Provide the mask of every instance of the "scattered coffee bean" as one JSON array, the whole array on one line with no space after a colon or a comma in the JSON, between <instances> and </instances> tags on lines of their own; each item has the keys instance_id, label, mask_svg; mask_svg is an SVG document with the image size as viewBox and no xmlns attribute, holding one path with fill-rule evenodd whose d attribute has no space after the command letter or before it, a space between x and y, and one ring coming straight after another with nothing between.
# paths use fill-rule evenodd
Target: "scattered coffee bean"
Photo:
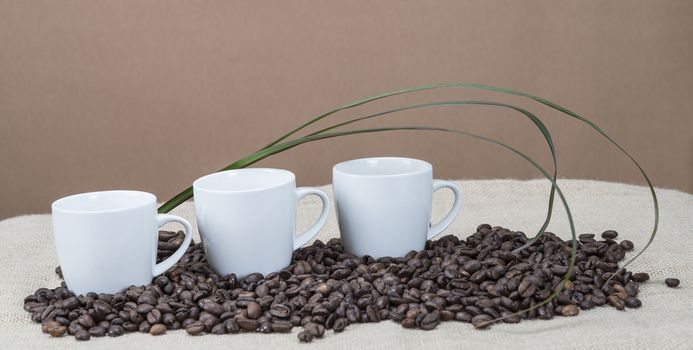
<instances>
[{"instance_id":1,"label":"scattered coffee bean","mask_svg":"<svg viewBox=\"0 0 693 350\"><path fill-rule=\"evenodd\" d=\"M642 272L638 273L636 273L632 275L631 279L636 282L640 283L645 282L650 278L649 274Z\"/></svg>"},{"instance_id":2,"label":"scattered coffee bean","mask_svg":"<svg viewBox=\"0 0 693 350\"><path fill-rule=\"evenodd\" d=\"M66 331L67 329L68 328L58 322L52 321L44 328L44 331L54 337L59 337L63 335Z\"/></svg>"},{"instance_id":3,"label":"scattered coffee bean","mask_svg":"<svg viewBox=\"0 0 693 350\"><path fill-rule=\"evenodd\" d=\"M203 333L205 329L205 325L201 322L200 321L196 321L186 327L185 329L188 334L194 336L199 335Z\"/></svg>"},{"instance_id":4,"label":"scattered coffee bean","mask_svg":"<svg viewBox=\"0 0 693 350\"><path fill-rule=\"evenodd\" d=\"M561 308L561 315L566 316L574 316L578 315L580 310L577 305L572 304L568 304L570 305L566 305Z\"/></svg>"},{"instance_id":5,"label":"scattered coffee bean","mask_svg":"<svg viewBox=\"0 0 693 350\"><path fill-rule=\"evenodd\" d=\"M297 336L299 341L304 342L312 342L312 341L314 337L310 332L306 331L302 331L297 334Z\"/></svg>"},{"instance_id":6,"label":"scattered coffee bean","mask_svg":"<svg viewBox=\"0 0 693 350\"><path fill-rule=\"evenodd\" d=\"M158 323L151 326L150 329L149 333L152 335L156 336L165 334L167 330L167 327L163 324Z\"/></svg>"},{"instance_id":7,"label":"scattered coffee bean","mask_svg":"<svg viewBox=\"0 0 693 350\"><path fill-rule=\"evenodd\" d=\"M616 238L617 238L618 234L616 231L612 230L609 230L605 231L601 234L602 238L606 239L610 239L612 240Z\"/></svg>"},{"instance_id":8,"label":"scattered coffee bean","mask_svg":"<svg viewBox=\"0 0 693 350\"><path fill-rule=\"evenodd\" d=\"M629 308L639 308L642 304L640 300L634 297L630 296L631 297L626 298L624 302L625 306Z\"/></svg>"},{"instance_id":9,"label":"scattered coffee bean","mask_svg":"<svg viewBox=\"0 0 693 350\"><path fill-rule=\"evenodd\" d=\"M497 318L506 323L517 323L524 319L550 319L558 315L575 316L582 311L605 305L620 309L641 307L638 284L650 279L647 274L619 270L618 264L633 247L631 241L615 242L616 231L605 231L598 241L593 234L579 235L578 263L559 296L543 306L521 314L517 313L547 298L566 274L572 243L548 232L530 247L518 253L512 251L528 241L523 233L483 224L471 235L463 239L450 235L426 243L425 249L402 257L357 257L346 253L340 240L335 238L325 243L318 241L295 252L291 265L280 271L266 275L255 273L240 281L235 275L219 276L209 267L201 244L192 244L177 264L147 286L132 286L119 293L75 296L63 284L55 289L41 288L24 299L24 308L46 333L56 337L66 333L84 340L105 335L118 336L130 331L159 335L181 328L191 335L212 334L232 334L240 332L285 333L296 327L303 327L297 336L300 341L308 342L323 336L326 330L342 332L349 324L393 320L405 328L434 329L440 322L454 320L471 324L477 328L486 328ZM183 241L184 233L160 231L157 263L171 255Z\"/></svg>"},{"instance_id":10,"label":"scattered coffee bean","mask_svg":"<svg viewBox=\"0 0 693 350\"><path fill-rule=\"evenodd\" d=\"M665 283L668 287L673 288L675 288L679 286L680 282L680 280L676 278L667 278L665 279Z\"/></svg>"},{"instance_id":11,"label":"scattered coffee bean","mask_svg":"<svg viewBox=\"0 0 693 350\"><path fill-rule=\"evenodd\" d=\"M634 248L634 244L632 241L628 240L624 240L620 242L621 249L622 248L626 251L632 251Z\"/></svg>"},{"instance_id":12,"label":"scattered coffee bean","mask_svg":"<svg viewBox=\"0 0 693 350\"><path fill-rule=\"evenodd\" d=\"M74 336L76 340L80 341L84 341L89 340L91 336L89 332L88 331L84 329L81 329L77 331Z\"/></svg>"},{"instance_id":13,"label":"scattered coffee bean","mask_svg":"<svg viewBox=\"0 0 693 350\"><path fill-rule=\"evenodd\" d=\"M262 309L259 304L258 304L254 302L250 302L247 306L247 313L248 317L254 320L258 319L261 315L262 313Z\"/></svg>"},{"instance_id":14,"label":"scattered coffee bean","mask_svg":"<svg viewBox=\"0 0 693 350\"><path fill-rule=\"evenodd\" d=\"M246 331L252 331L256 330L259 326L259 322L257 320L251 319L238 319L237 322L238 326L242 329Z\"/></svg>"},{"instance_id":15,"label":"scattered coffee bean","mask_svg":"<svg viewBox=\"0 0 693 350\"><path fill-rule=\"evenodd\" d=\"M123 335L125 332L124 328L122 326L115 324L111 326L110 326L107 334L111 337L117 337Z\"/></svg>"}]
</instances>

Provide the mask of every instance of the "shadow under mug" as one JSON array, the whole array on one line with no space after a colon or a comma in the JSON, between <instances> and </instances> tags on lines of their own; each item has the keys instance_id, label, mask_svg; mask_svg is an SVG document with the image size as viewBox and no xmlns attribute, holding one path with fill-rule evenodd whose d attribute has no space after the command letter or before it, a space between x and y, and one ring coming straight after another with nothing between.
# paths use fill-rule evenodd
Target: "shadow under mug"
<instances>
[{"instance_id":1,"label":"shadow under mug","mask_svg":"<svg viewBox=\"0 0 693 350\"><path fill-rule=\"evenodd\" d=\"M314 188L296 188L295 176L292 172L281 169L259 168L249 168L218 172L199 178L193 183L194 197L198 227L207 259L216 273L222 276L234 273L241 279L251 273L259 272L265 275L282 269L290 264L293 251L309 242L322 228L326 222L329 211L329 200L324 192ZM310 194L319 196L322 201L322 211L316 222L304 232L296 236L296 215L297 201Z\"/></svg>"},{"instance_id":2,"label":"shadow under mug","mask_svg":"<svg viewBox=\"0 0 693 350\"><path fill-rule=\"evenodd\" d=\"M178 216L166 214L157 214L157 201L154 195L146 192L122 190L76 194L56 200L52 205L52 217L55 244L63 276L69 290L78 295L90 292L101 293L116 293L132 285L145 285L151 283L152 278L163 273L177 262L181 258L191 242L192 228L188 221ZM185 227L185 238L181 246L168 258L160 263L156 264L158 228L169 222L177 222Z\"/></svg>"},{"instance_id":3,"label":"shadow under mug","mask_svg":"<svg viewBox=\"0 0 693 350\"><path fill-rule=\"evenodd\" d=\"M346 251L358 256L368 255L377 259L384 256L401 257L413 250L418 251L424 249L426 241L433 238L449 226L458 214L461 207L461 191L455 183L432 179L432 165L422 160L392 157L358 159L339 163L333 167L333 186L336 210L342 239ZM431 225L430 221L433 192L443 188L452 189L455 197L453 206L449 213L438 223Z\"/></svg>"}]
</instances>

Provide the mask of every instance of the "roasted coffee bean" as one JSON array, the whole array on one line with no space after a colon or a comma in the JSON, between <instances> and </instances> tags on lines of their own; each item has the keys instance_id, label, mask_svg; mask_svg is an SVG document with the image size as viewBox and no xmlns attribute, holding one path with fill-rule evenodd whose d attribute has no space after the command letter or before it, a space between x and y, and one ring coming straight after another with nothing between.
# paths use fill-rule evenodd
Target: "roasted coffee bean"
<instances>
[{"instance_id":1,"label":"roasted coffee bean","mask_svg":"<svg viewBox=\"0 0 693 350\"><path fill-rule=\"evenodd\" d=\"M89 329L89 334L94 337L101 337L105 336L107 332L106 328L105 328L101 326L96 326Z\"/></svg>"},{"instance_id":2,"label":"roasted coffee bean","mask_svg":"<svg viewBox=\"0 0 693 350\"><path fill-rule=\"evenodd\" d=\"M673 288L675 288L679 286L680 282L680 280L675 278L667 278L665 279L665 283L668 287Z\"/></svg>"},{"instance_id":3,"label":"roasted coffee bean","mask_svg":"<svg viewBox=\"0 0 693 350\"><path fill-rule=\"evenodd\" d=\"M237 320L232 318L232 319L225 320L223 324L226 332L234 334L240 332L240 328L237 323L236 321Z\"/></svg>"},{"instance_id":4,"label":"roasted coffee bean","mask_svg":"<svg viewBox=\"0 0 693 350\"><path fill-rule=\"evenodd\" d=\"M324 326L318 323L310 322L309 322L303 326L305 331L306 331L310 333L315 337L319 337L318 338L323 336L325 330Z\"/></svg>"},{"instance_id":5,"label":"roasted coffee bean","mask_svg":"<svg viewBox=\"0 0 693 350\"><path fill-rule=\"evenodd\" d=\"M474 327L478 329L482 329L487 327L491 324L487 323L493 320L493 319L490 315L482 314L478 314L471 319L471 322Z\"/></svg>"},{"instance_id":6,"label":"roasted coffee bean","mask_svg":"<svg viewBox=\"0 0 693 350\"><path fill-rule=\"evenodd\" d=\"M275 304L270 307L269 313L274 317L281 318L288 318L291 314L291 309L288 305L284 304Z\"/></svg>"},{"instance_id":7,"label":"roasted coffee bean","mask_svg":"<svg viewBox=\"0 0 693 350\"><path fill-rule=\"evenodd\" d=\"M617 238L618 234L616 231L612 230L609 230L605 231L601 234L602 238L607 239L613 239Z\"/></svg>"},{"instance_id":8,"label":"roasted coffee bean","mask_svg":"<svg viewBox=\"0 0 693 350\"><path fill-rule=\"evenodd\" d=\"M213 326L210 332L211 334L220 335L226 334L227 332L225 325L221 323L217 324L218 325Z\"/></svg>"},{"instance_id":9,"label":"roasted coffee bean","mask_svg":"<svg viewBox=\"0 0 693 350\"><path fill-rule=\"evenodd\" d=\"M247 306L247 316L252 319L257 319L261 316L262 312L262 308L258 304L254 302L250 302Z\"/></svg>"},{"instance_id":10,"label":"roasted coffee bean","mask_svg":"<svg viewBox=\"0 0 693 350\"><path fill-rule=\"evenodd\" d=\"M561 315L566 316L574 316L578 315L580 310L576 305L571 304L567 305L566 305L561 308Z\"/></svg>"},{"instance_id":11,"label":"roasted coffee bean","mask_svg":"<svg viewBox=\"0 0 693 350\"><path fill-rule=\"evenodd\" d=\"M431 330L437 327L440 322L440 312L437 310L436 310L424 315L420 315L419 317L424 316L419 320L417 316L417 325L420 329L427 330Z\"/></svg>"},{"instance_id":12,"label":"roasted coffee bean","mask_svg":"<svg viewBox=\"0 0 693 350\"><path fill-rule=\"evenodd\" d=\"M298 340L302 342L312 342L314 337L310 332L306 331L302 331L297 334L297 336Z\"/></svg>"},{"instance_id":13,"label":"roasted coffee bean","mask_svg":"<svg viewBox=\"0 0 693 350\"><path fill-rule=\"evenodd\" d=\"M642 304L640 300L634 297L630 296L629 297L625 299L624 303L625 307L632 308L639 308Z\"/></svg>"},{"instance_id":14,"label":"roasted coffee bean","mask_svg":"<svg viewBox=\"0 0 693 350\"><path fill-rule=\"evenodd\" d=\"M165 334L167 330L167 328L164 324L158 323L157 324L153 324L150 328L149 334L156 336Z\"/></svg>"},{"instance_id":15,"label":"roasted coffee bean","mask_svg":"<svg viewBox=\"0 0 693 350\"><path fill-rule=\"evenodd\" d=\"M472 317L473 316L468 313L463 311L460 311L456 313L454 318L456 321L467 322L471 322Z\"/></svg>"},{"instance_id":16,"label":"roasted coffee bean","mask_svg":"<svg viewBox=\"0 0 693 350\"><path fill-rule=\"evenodd\" d=\"M47 324L44 328L44 332L49 334L54 337L59 337L63 335L66 331L67 327L59 323L54 321L51 321L47 323Z\"/></svg>"},{"instance_id":17,"label":"roasted coffee bean","mask_svg":"<svg viewBox=\"0 0 693 350\"><path fill-rule=\"evenodd\" d=\"M259 322L257 320L251 319L238 319L237 322L238 326L242 329L246 331L252 331L256 330L259 326Z\"/></svg>"},{"instance_id":18,"label":"roasted coffee bean","mask_svg":"<svg viewBox=\"0 0 693 350\"><path fill-rule=\"evenodd\" d=\"M154 308L154 306L149 304L141 304L137 306L136 311L141 314L146 314L153 310Z\"/></svg>"},{"instance_id":19,"label":"roasted coffee bean","mask_svg":"<svg viewBox=\"0 0 693 350\"><path fill-rule=\"evenodd\" d=\"M276 320L271 323L272 331L274 332L281 333L285 333L290 332L293 328L292 322L280 320Z\"/></svg>"},{"instance_id":20,"label":"roasted coffee bean","mask_svg":"<svg viewBox=\"0 0 693 350\"><path fill-rule=\"evenodd\" d=\"M620 247L626 251L630 251L634 249L634 244L632 241L628 240L624 240L620 242Z\"/></svg>"},{"instance_id":21,"label":"roasted coffee bean","mask_svg":"<svg viewBox=\"0 0 693 350\"><path fill-rule=\"evenodd\" d=\"M215 302L207 302L202 305L203 310L207 312L216 316L220 316L224 311L224 308L219 304ZM256 305L258 304L252 303Z\"/></svg>"},{"instance_id":22,"label":"roasted coffee bean","mask_svg":"<svg viewBox=\"0 0 693 350\"><path fill-rule=\"evenodd\" d=\"M188 334L194 336L199 335L203 333L205 329L205 325L200 321L196 321L186 327L185 329Z\"/></svg>"},{"instance_id":23,"label":"roasted coffee bean","mask_svg":"<svg viewBox=\"0 0 693 350\"><path fill-rule=\"evenodd\" d=\"M90 333L87 330L83 329L79 329L74 335L75 339L79 341L86 341L90 339L91 337Z\"/></svg>"},{"instance_id":24,"label":"roasted coffee bean","mask_svg":"<svg viewBox=\"0 0 693 350\"><path fill-rule=\"evenodd\" d=\"M638 273L636 273L632 275L631 279L636 282L641 283L646 281L650 278L649 274L642 272Z\"/></svg>"},{"instance_id":25,"label":"roasted coffee bean","mask_svg":"<svg viewBox=\"0 0 693 350\"><path fill-rule=\"evenodd\" d=\"M96 325L95 324L95 323L91 316L87 315L81 315L77 320L78 323L86 329L88 329Z\"/></svg>"},{"instance_id":26,"label":"roasted coffee bean","mask_svg":"<svg viewBox=\"0 0 693 350\"><path fill-rule=\"evenodd\" d=\"M348 326L348 322L346 318L339 318L335 320L333 328L334 332L342 332Z\"/></svg>"},{"instance_id":27,"label":"roasted coffee bean","mask_svg":"<svg viewBox=\"0 0 693 350\"><path fill-rule=\"evenodd\" d=\"M158 309L153 309L146 314L146 321L150 323L150 324L154 324L158 323L162 321L162 312ZM143 305L147 305L149 304L145 304Z\"/></svg>"}]
</instances>

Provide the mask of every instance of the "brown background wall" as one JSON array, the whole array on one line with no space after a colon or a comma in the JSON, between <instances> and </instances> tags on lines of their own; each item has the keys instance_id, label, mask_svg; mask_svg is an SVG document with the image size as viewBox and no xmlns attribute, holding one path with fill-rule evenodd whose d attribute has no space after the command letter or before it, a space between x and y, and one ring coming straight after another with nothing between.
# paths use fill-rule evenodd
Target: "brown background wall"
<instances>
[{"instance_id":1,"label":"brown background wall","mask_svg":"<svg viewBox=\"0 0 693 350\"><path fill-rule=\"evenodd\" d=\"M190 184L193 180L251 152L310 117L351 100L394 89L434 82L475 82L515 88L544 96L592 118L641 161L656 185L693 192L693 1L678 1L258 1L0 1L0 218L27 213L48 212L53 199L72 193L111 188L131 188L155 192L162 201ZM264 161L259 165L287 168L297 173L300 185L330 183L331 164L350 158L373 155L403 155L424 158L434 163L437 178L534 178L540 175L521 161L495 147L458 137L421 133L400 133L353 137L307 145ZM619 153L586 127L557 113L518 98L459 89L397 98L347 113L336 120L403 104L451 99L495 99L529 108L545 119L557 142L562 176L642 183L636 169ZM545 144L527 121L510 112L484 107L463 107L409 113L373 125L426 123L470 130L508 141L549 165Z\"/></svg>"}]
</instances>

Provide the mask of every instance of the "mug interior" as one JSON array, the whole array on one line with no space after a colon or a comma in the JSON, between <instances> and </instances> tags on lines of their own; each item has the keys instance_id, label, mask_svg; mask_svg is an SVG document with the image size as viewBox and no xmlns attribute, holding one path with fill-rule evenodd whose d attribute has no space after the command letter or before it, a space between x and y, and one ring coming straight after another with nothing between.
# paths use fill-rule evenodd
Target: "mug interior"
<instances>
[{"instance_id":1,"label":"mug interior","mask_svg":"<svg viewBox=\"0 0 693 350\"><path fill-rule=\"evenodd\" d=\"M124 190L92 192L73 195L65 197L55 201L52 205L53 209L65 212L84 213L97 213L117 211L137 208L149 205L155 205L156 201L156 197L152 194L147 192Z\"/></svg>"},{"instance_id":2,"label":"mug interior","mask_svg":"<svg viewBox=\"0 0 693 350\"><path fill-rule=\"evenodd\" d=\"M279 187L295 181L295 175L290 171L281 169L261 168L249 168L247 169L238 169L209 174L194 181L193 186L197 189L214 192L235 192L261 190Z\"/></svg>"},{"instance_id":3,"label":"mug interior","mask_svg":"<svg viewBox=\"0 0 693 350\"><path fill-rule=\"evenodd\" d=\"M365 158L352 160L340 163L334 166L334 170L341 173L358 176L389 176L414 174L426 172L432 170L432 164L418 159L395 157L378 157L376 158Z\"/></svg>"}]
</instances>

